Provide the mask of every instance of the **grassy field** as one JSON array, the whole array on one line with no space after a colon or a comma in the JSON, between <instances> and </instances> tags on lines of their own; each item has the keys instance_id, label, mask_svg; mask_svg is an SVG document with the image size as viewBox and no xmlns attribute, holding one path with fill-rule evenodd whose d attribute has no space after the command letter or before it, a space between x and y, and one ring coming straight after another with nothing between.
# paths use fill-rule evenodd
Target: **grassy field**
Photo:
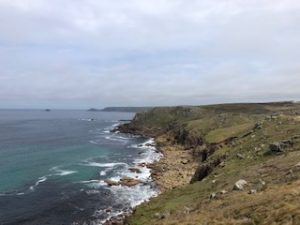
<instances>
[{"instance_id":1,"label":"grassy field","mask_svg":"<svg viewBox=\"0 0 300 225\"><path fill-rule=\"evenodd\" d=\"M178 146L191 152L193 159L200 165L195 172L194 182L171 188L149 202L139 206L126 223L133 225L186 224L204 224L250 224L300 224L300 109L300 105L289 102L282 103L214 105L210 106L157 108L145 113L139 113L130 125L125 125L124 131L149 135L156 137L162 149L172 145L175 152ZM240 178L248 182L241 190L234 190L234 185ZM270 144L280 147L271 152ZM203 169L206 165L210 168L201 175Z\"/></svg>"}]
</instances>

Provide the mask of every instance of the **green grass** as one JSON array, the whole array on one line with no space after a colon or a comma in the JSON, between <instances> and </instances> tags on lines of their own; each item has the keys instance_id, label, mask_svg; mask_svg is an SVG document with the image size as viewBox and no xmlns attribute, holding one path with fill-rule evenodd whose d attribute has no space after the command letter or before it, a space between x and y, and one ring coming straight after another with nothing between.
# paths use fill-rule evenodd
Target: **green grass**
<instances>
[{"instance_id":1,"label":"green grass","mask_svg":"<svg viewBox=\"0 0 300 225\"><path fill-rule=\"evenodd\" d=\"M252 123L245 123L247 124L243 124L230 127L216 129L211 131L205 136L205 140L209 143L218 143L223 141L229 138L233 137L237 137L240 135L242 135L250 131L254 126L254 124Z\"/></svg>"}]
</instances>

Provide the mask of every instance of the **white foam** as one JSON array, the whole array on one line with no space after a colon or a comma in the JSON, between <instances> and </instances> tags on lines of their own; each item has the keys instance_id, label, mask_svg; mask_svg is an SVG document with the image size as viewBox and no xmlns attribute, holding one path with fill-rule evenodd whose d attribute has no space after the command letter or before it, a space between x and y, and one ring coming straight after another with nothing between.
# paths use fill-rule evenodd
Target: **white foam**
<instances>
[{"instance_id":1,"label":"white foam","mask_svg":"<svg viewBox=\"0 0 300 225\"><path fill-rule=\"evenodd\" d=\"M95 142L97 141L91 140L88 142L91 144L97 145L99 143Z\"/></svg>"},{"instance_id":2,"label":"white foam","mask_svg":"<svg viewBox=\"0 0 300 225\"><path fill-rule=\"evenodd\" d=\"M150 139L141 144L135 145L130 147L132 147L141 149L145 150L140 154L140 157L134 160L134 163L138 164L140 163L144 163L149 164L160 160L163 156L161 153L157 152L155 145L154 139Z\"/></svg>"},{"instance_id":3,"label":"white foam","mask_svg":"<svg viewBox=\"0 0 300 225\"><path fill-rule=\"evenodd\" d=\"M47 177L45 176L43 176L37 179L39 180L33 185L28 188L32 191L34 191L37 186L41 183L45 182L47 179ZM25 193L23 193L19 193L16 195L21 195Z\"/></svg>"},{"instance_id":4,"label":"white foam","mask_svg":"<svg viewBox=\"0 0 300 225\"><path fill-rule=\"evenodd\" d=\"M107 183L101 180L97 180L99 181L91 182L87 183L88 186L94 189L99 189L100 187L107 186Z\"/></svg>"},{"instance_id":5,"label":"white foam","mask_svg":"<svg viewBox=\"0 0 300 225\"><path fill-rule=\"evenodd\" d=\"M100 171L100 174L99 172L100 176L106 176L109 171L113 170L114 167L109 167L104 170Z\"/></svg>"},{"instance_id":6,"label":"white foam","mask_svg":"<svg viewBox=\"0 0 300 225\"><path fill-rule=\"evenodd\" d=\"M110 136L105 136L104 138L111 141L114 141L126 143L130 138L126 138L121 136L112 135Z\"/></svg>"},{"instance_id":7,"label":"white foam","mask_svg":"<svg viewBox=\"0 0 300 225\"><path fill-rule=\"evenodd\" d=\"M61 176L65 176L70 175L76 173L77 173L77 171L69 170L64 170L60 169L57 167L53 167L49 170L51 171L55 171L55 174L53 175Z\"/></svg>"},{"instance_id":8,"label":"white foam","mask_svg":"<svg viewBox=\"0 0 300 225\"><path fill-rule=\"evenodd\" d=\"M95 121L95 119L93 118L83 118L78 120L85 121L89 121L87 122Z\"/></svg>"},{"instance_id":9,"label":"white foam","mask_svg":"<svg viewBox=\"0 0 300 225\"><path fill-rule=\"evenodd\" d=\"M86 163L88 164L83 164L87 166L98 167L114 167L120 165L127 165L127 164L122 162L112 163L103 163L91 162Z\"/></svg>"},{"instance_id":10,"label":"white foam","mask_svg":"<svg viewBox=\"0 0 300 225\"><path fill-rule=\"evenodd\" d=\"M125 203L123 202L128 202L132 208L144 202L149 200L152 197L154 197L158 195L158 190L152 188L150 185L139 184L137 185L132 187L120 186L112 186L110 189L112 192L120 202Z\"/></svg>"},{"instance_id":11,"label":"white foam","mask_svg":"<svg viewBox=\"0 0 300 225\"><path fill-rule=\"evenodd\" d=\"M0 197L7 196L14 196L12 195L20 196L26 194L23 192L19 192L17 193L0 193Z\"/></svg>"}]
</instances>

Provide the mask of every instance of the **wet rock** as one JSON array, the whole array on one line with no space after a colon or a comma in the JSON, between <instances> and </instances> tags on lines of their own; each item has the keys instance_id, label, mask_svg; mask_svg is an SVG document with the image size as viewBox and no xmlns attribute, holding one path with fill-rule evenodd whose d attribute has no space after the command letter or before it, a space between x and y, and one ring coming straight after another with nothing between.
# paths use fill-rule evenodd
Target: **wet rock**
<instances>
[{"instance_id":1,"label":"wet rock","mask_svg":"<svg viewBox=\"0 0 300 225\"><path fill-rule=\"evenodd\" d=\"M108 186L115 186L119 185L119 182L107 179L108 180L106 180L103 182L107 183Z\"/></svg>"},{"instance_id":2,"label":"wet rock","mask_svg":"<svg viewBox=\"0 0 300 225\"><path fill-rule=\"evenodd\" d=\"M155 147L155 144L148 143L144 145L147 147Z\"/></svg>"},{"instance_id":3,"label":"wet rock","mask_svg":"<svg viewBox=\"0 0 300 225\"><path fill-rule=\"evenodd\" d=\"M141 173L141 170L137 168L130 168L128 169L130 172L137 173Z\"/></svg>"},{"instance_id":4,"label":"wet rock","mask_svg":"<svg viewBox=\"0 0 300 225\"><path fill-rule=\"evenodd\" d=\"M141 167L145 167L146 165L146 163L139 163L138 166Z\"/></svg>"},{"instance_id":5,"label":"wet rock","mask_svg":"<svg viewBox=\"0 0 300 225\"><path fill-rule=\"evenodd\" d=\"M123 177L119 182L119 184L123 185L121 186L126 186L131 187L136 185L140 183L140 181L129 177Z\"/></svg>"},{"instance_id":6,"label":"wet rock","mask_svg":"<svg viewBox=\"0 0 300 225\"><path fill-rule=\"evenodd\" d=\"M247 181L246 181L242 179L238 180L234 185L233 190L243 190L246 185L248 184Z\"/></svg>"}]
</instances>

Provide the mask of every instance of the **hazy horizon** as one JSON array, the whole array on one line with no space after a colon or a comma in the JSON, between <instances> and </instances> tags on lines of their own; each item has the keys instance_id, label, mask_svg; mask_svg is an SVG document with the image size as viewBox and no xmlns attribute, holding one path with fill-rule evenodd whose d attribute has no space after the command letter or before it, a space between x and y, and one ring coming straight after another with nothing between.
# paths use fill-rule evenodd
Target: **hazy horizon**
<instances>
[{"instance_id":1,"label":"hazy horizon","mask_svg":"<svg viewBox=\"0 0 300 225\"><path fill-rule=\"evenodd\" d=\"M176 0L156 0L150 1L142 0L116 1L100 0L77 1L65 0L0 0L0 109L74 109L103 108L107 106L154 106L197 105L244 102L265 102L295 100L300 100L300 65L300 31L299 27L300 11L300 2L295 0L282 1L278 0L247 1L235 0L190 1Z\"/></svg>"}]
</instances>

